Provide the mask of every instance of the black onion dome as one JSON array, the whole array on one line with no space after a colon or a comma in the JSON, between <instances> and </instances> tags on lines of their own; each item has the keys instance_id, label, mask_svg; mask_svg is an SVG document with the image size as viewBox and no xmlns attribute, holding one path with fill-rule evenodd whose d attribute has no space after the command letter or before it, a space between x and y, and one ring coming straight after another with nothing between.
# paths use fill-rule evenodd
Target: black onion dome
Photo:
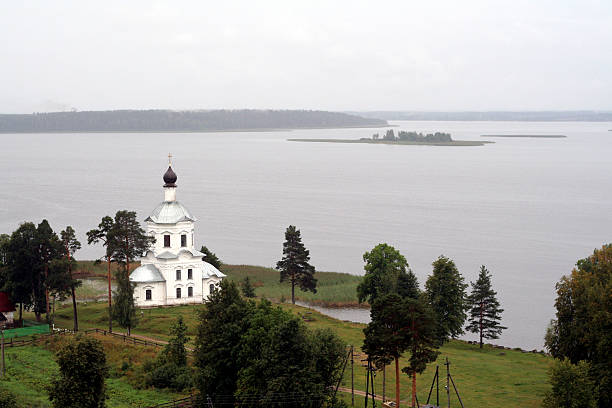
<instances>
[{"instance_id":1,"label":"black onion dome","mask_svg":"<svg viewBox=\"0 0 612 408\"><path fill-rule=\"evenodd\" d=\"M177 175L176 174L171 167L172 166L169 166L163 177L163 179L165 183L164 187L176 187L175 183L176 183L177 179Z\"/></svg>"}]
</instances>

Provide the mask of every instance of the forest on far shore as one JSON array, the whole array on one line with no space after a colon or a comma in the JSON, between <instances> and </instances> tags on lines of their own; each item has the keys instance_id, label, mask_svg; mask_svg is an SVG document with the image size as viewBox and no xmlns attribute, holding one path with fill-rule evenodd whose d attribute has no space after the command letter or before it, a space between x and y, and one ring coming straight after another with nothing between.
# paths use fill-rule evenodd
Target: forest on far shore
<instances>
[{"instance_id":1,"label":"forest on far shore","mask_svg":"<svg viewBox=\"0 0 612 408\"><path fill-rule=\"evenodd\" d=\"M103 111L80 111L22 114L0 114L0 133L80 132L153 132L182 131L191 132L256 130L275 129L331 128L354 127L368 127L389 126L385 120L363 117L351 114L336 112L308 110L248 110L199 110L185 111L163 110L125 110Z\"/></svg>"}]
</instances>

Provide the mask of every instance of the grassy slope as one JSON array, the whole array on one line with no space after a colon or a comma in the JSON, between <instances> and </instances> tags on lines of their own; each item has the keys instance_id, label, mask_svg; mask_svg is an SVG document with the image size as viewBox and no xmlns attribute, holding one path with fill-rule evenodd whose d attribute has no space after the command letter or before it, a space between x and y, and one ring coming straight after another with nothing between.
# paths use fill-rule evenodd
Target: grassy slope
<instances>
[{"instance_id":1,"label":"grassy slope","mask_svg":"<svg viewBox=\"0 0 612 408\"><path fill-rule=\"evenodd\" d=\"M10 390L17 396L19 405L26 407L46 407L50 406L45 387L49 385L52 378L56 378L58 373L58 367L54 359L55 344L51 343L44 346L31 346L6 349L7 378L0 381L0 387ZM110 367L111 372L117 372L124 362L128 362L132 368L128 370L124 376L111 376L107 381L108 392L109 398L106 405L110 408L115 408L152 405L182 397L176 393L151 389L139 390L134 388L129 384L128 379L134 367L139 365L147 358L152 358L158 352L154 348L137 346L126 344L119 340L102 336L96 336L103 344Z\"/></svg>"},{"instance_id":2,"label":"grassy slope","mask_svg":"<svg viewBox=\"0 0 612 408\"><path fill-rule=\"evenodd\" d=\"M543 355L507 350L500 350L487 347L481 351L477 347L461 341L451 341L440 350L442 353L436 363L430 365L424 374L418 377L418 391L421 399L425 399L437 364L443 369L444 358L448 357L451 362L451 371L466 406L493 407L509 406L538 407L544 392L548 389L546 371L551 359ZM170 324L179 314L183 316L189 329L189 335L195 335L197 309L204 306L183 306L179 307L150 309L145 311L140 323L133 333L166 339ZM358 347L362 344L364 325L339 321L312 311L314 321L305 323L310 327L323 328L330 328L348 343ZM80 327L106 327L106 309L103 303L79 305ZM56 323L63 327L71 327L71 307L65 304L58 312ZM365 390L365 372L356 359L355 368L355 385L357 389ZM409 378L401 373L402 399L408 399L410 387ZM387 395L391 394L395 375L390 367L387 371ZM312 310L296 306L285 304L282 307L297 314L303 314ZM376 376L375 387L378 395L382 390L382 375ZM350 369L346 370L342 386L350 387ZM362 397L356 400L361 404Z\"/></svg>"}]
</instances>

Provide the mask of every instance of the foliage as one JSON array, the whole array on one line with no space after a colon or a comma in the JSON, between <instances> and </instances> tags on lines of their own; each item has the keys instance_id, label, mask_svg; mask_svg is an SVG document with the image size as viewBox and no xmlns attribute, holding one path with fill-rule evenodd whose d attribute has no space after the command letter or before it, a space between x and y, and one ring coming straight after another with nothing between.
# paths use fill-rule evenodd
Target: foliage
<instances>
[{"instance_id":1,"label":"foliage","mask_svg":"<svg viewBox=\"0 0 612 408\"><path fill-rule=\"evenodd\" d=\"M176 321L172 326L170 332L170 339L168 343L165 347L162 353L163 360L167 363L170 363L181 367L187 365L187 351L184 345L190 340L186 333L187 333L187 327L184 322L182 316L179 316Z\"/></svg>"},{"instance_id":2,"label":"foliage","mask_svg":"<svg viewBox=\"0 0 612 408\"><path fill-rule=\"evenodd\" d=\"M425 134L413 131L399 131L396 138L395 134L392 128L386 131L386 132L382 140L389 141L406 141L413 142L436 143L443 143L452 142L451 134L447 133L439 132ZM372 135L372 140L379 140L379 135L377 134Z\"/></svg>"},{"instance_id":3,"label":"foliage","mask_svg":"<svg viewBox=\"0 0 612 408\"><path fill-rule=\"evenodd\" d=\"M106 356L100 342L92 337L79 335L63 346L57 353L57 361L60 370L59 377L53 380L48 390L50 399L56 408L100 408L105 407L106 391L105 378L108 373L108 368L106 364Z\"/></svg>"},{"instance_id":4,"label":"foliage","mask_svg":"<svg viewBox=\"0 0 612 408\"><path fill-rule=\"evenodd\" d=\"M73 305L74 315L74 323L73 330L78 332L78 319L76 297L76 293L75 291L76 287L80 285L80 281L73 279L72 271L76 266L76 262L73 255L81 248L80 242L76 239L76 235L74 230L71 226L67 226L65 230L61 231L60 235L62 244L64 248L63 255L63 259L66 263L66 267L63 270L65 278L64 287L70 290Z\"/></svg>"},{"instance_id":5,"label":"foliage","mask_svg":"<svg viewBox=\"0 0 612 408\"><path fill-rule=\"evenodd\" d=\"M283 244L283 258L277 262L276 269L280 270L280 282L289 281L291 285L292 303L295 304L295 287L297 284L302 291L309 291L316 293L317 278L314 278L315 268L309 264L310 257L309 252L304 246L301 240L301 232L294 226L290 224L285 233L285 241Z\"/></svg>"},{"instance_id":6,"label":"foliage","mask_svg":"<svg viewBox=\"0 0 612 408\"><path fill-rule=\"evenodd\" d=\"M463 333L462 328L466 318L466 295L465 290L467 286L452 260L441 255L437 260L433 262L433 273L428 278L426 282L426 295L429 303L433 310L437 323L437 337L440 342L448 341L449 338L454 338Z\"/></svg>"},{"instance_id":7,"label":"foliage","mask_svg":"<svg viewBox=\"0 0 612 408\"><path fill-rule=\"evenodd\" d=\"M242 293L244 297L249 298L253 298L256 296L254 287L251 283L250 279L247 275L243 280L242 285Z\"/></svg>"},{"instance_id":8,"label":"foliage","mask_svg":"<svg viewBox=\"0 0 612 408\"><path fill-rule=\"evenodd\" d=\"M405 296L414 298L418 297L419 291L417 278L409 268L407 261L398 250L388 244L384 243L378 245L371 250L363 255L365 273L364 278L357 288L357 292L359 303L367 301L371 304L378 298L391 293L397 293L401 296Z\"/></svg>"},{"instance_id":9,"label":"foliage","mask_svg":"<svg viewBox=\"0 0 612 408\"><path fill-rule=\"evenodd\" d=\"M98 227L87 232L87 241L89 245L100 243L102 243L105 248L105 256L101 258L106 261L108 270L107 272L108 286L108 302L109 306L108 311L109 331L112 331L112 303L111 282L111 263L113 256L113 252L111 231L114 229L114 219L109 216L104 216L98 226Z\"/></svg>"},{"instance_id":10,"label":"foliage","mask_svg":"<svg viewBox=\"0 0 612 408\"><path fill-rule=\"evenodd\" d=\"M500 325L502 309L496 297L497 293L491 288L491 275L484 265L482 265L476 283L471 282L472 290L471 294L467 297L467 303L469 310L469 314L467 330L473 333L478 333L480 339L479 343L481 349L483 346L483 338L488 339L497 339L501 333L506 327Z\"/></svg>"},{"instance_id":11,"label":"foliage","mask_svg":"<svg viewBox=\"0 0 612 408\"><path fill-rule=\"evenodd\" d=\"M612 258L612 244L608 244L599 249L594 250L593 254L587 258L579 260L569 276L565 276L557 283L556 317L546 335L546 346L555 358L568 358L574 365L583 359L590 364L590 375L596 385L598 407L612 406L612 339Z\"/></svg>"},{"instance_id":12,"label":"foliage","mask_svg":"<svg viewBox=\"0 0 612 408\"><path fill-rule=\"evenodd\" d=\"M124 271L125 266L117 271L116 276L117 290L112 294L115 300L112 306L112 316L118 323L122 327L127 329L128 336L131 334L131 329L137 325L138 321L138 317L136 313L136 308L133 295L134 293L134 284L129 279L129 275Z\"/></svg>"},{"instance_id":13,"label":"foliage","mask_svg":"<svg viewBox=\"0 0 612 408\"><path fill-rule=\"evenodd\" d=\"M215 292L200 315L201 322L196 343L196 364L199 374L198 387L202 396L210 397L215 404L234 404L251 407L317 407L331 396L331 385L339 379L339 370L345 354L345 346L332 331L320 331L310 332L298 318L263 299L258 305L240 298L236 284L223 281L220 290Z\"/></svg>"},{"instance_id":14,"label":"foliage","mask_svg":"<svg viewBox=\"0 0 612 408\"><path fill-rule=\"evenodd\" d=\"M549 378L552 388L546 394L542 406L545 408L595 408L597 405L595 397L595 386L589 374L590 368L589 364L584 361L579 361L578 364L572 364L568 358L562 360L558 360L551 367L549 371Z\"/></svg>"},{"instance_id":15,"label":"foliage","mask_svg":"<svg viewBox=\"0 0 612 408\"><path fill-rule=\"evenodd\" d=\"M136 216L136 212L124 210L121 210L116 213L113 224L107 234L108 244L108 249L112 255L112 259L122 265L126 265L125 272L128 276L130 272L130 264L136 259L144 254L155 242L155 238L147 235L138 222Z\"/></svg>"},{"instance_id":16,"label":"foliage","mask_svg":"<svg viewBox=\"0 0 612 408\"><path fill-rule=\"evenodd\" d=\"M5 408L18 408L17 402L15 396L9 391L2 388L0 388L0 407Z\"/></svg>"},{"instance_id":17,"label":"foliage","mask_svg":"<svg viewBox=\"0 0 612 408\"><path fill-rule=\"evenodd\" d=\"M200 250L204 255L202 258L202 260L212 265L219 270L221 269L223 264L221 260L216 256L216 254L209 250L206 246L202 246Z\"/></svg>"}]
</instances>

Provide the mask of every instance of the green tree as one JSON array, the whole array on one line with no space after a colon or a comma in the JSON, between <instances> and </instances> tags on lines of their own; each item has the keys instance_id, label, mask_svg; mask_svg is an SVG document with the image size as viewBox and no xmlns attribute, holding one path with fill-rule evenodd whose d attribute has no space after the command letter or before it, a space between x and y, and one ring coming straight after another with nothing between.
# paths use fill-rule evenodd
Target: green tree
<instances>
[{"instance_id":1,"label":"green tree","mask_svg":"<svg viewBox=\"0 0 612 408\"><path fill-rule=\"evenodd\" d=\"M437 260L433 262L433 273L428 278L426 282L426 295L429 303L433 310L438 325L437 336L440 342L445 342L450 338L454 338L463 333L463 326L466 319L466 285L463 278L456 267L453 261L441 255Z\"/></svg>"},{"instance_id":2,"label":"green tree","mask_svg":"<svg viewBox=\"0 0 612 408\"><path fill-rule=\"evenodd\" d=\"M210 396L214 402L226 402L231 405L234 401L233 395L236 391L236 386L239 368L236 363L240 349L241 334L246 331L251 313L249 303L241 297L237 285L224 279L219 286L219 290L213 291L203 308L199 313L199 322L198 331L195 341L196 347L194 364L197 368L196 385L203 397Z\"/></svg>"},{"instance_id":3,"label":"green tree","mask_svg":"<svg viewBox=\"0 0 612 408\"><path fill-rule=\"evenodd\" d=\"M222 262L216 255L216 254L209 250L206 246L202 246L200 250L204 255L202 258L202 260L212 265L219 270L220 270L222 266Z\"/></svg>"},{"instance_id":4,"label":"green tree","mask_svg":"<svg viewBox=\"0 0 612 408\"><path fill-rule=\"evenodd\" d=\"M440 353L437 350L438 343L436 333L437 326L435 320L432 310L426 302L424 298L419 299L405 298L402 305L404 309L406 324L404 330L408 331L407 336L409 341L408 350L410 350L409 365L401 370L412 377L412 407L415 408L416 400L416 373L422 373L426 368L427 363L435 361Z\"/></svg>"},{"instance_id":5,"label":"green tree","mask_svg":"<svg viewBox=\"0 0 612 408\"><path fill-rule=\"evenodd\" d=\"M595 385L591 378L589 373L590 367L588 363L584 361L579 361L578 364L572 364L568 358L561 360L556 360L549 370L549 381L552 387L546 393L542 405L545 408L593 408L597 407Z\"/></svg>"},{"instance_id":6,"label":"green tree","mask_svg":"<svg viewBox=\"0 0 612 408\"><path fill-rule=\"evenodd\" d=\"M360 303L367 301L371 304L378 298L388 294L401 292L401 296L418 296L418 283L415 276L409 269L408 263L398 250L388 244L384 243L378 245L371 250L363 255L365 274L364 278L360 283L357 288L358 299Z\"/></svg>"},{"instance_id":7,"label":"green tree","mask_svg":"<svg viewBox=\"0 0 612 408\"><path fill-rule=\"evenodd\" d=\"M64 248L64 255L66 258L66 273L68 280L72 299L73 309L74 331L78 331L78 316L77 311L76 292L75 294L76 287L80 285L80 281L73 279L72 272L73 269L76 265L76 260L74 259L74 255L81 247L80 242L76 239L76 235L74 230L71 226L67 226L65 230L61 231L60 235L62 244Z\"/></svg>"},{"instance_id":8,"label":"green tree","mask_svg":"<svg viewBox=\"0 0 612 408\"><path fill-rule=\"evenodd\" d=\"M242 293L244 297L249 298L253 298L257 295L255 293L255 289L253 286L250 281L250 279L247 275L243 280L242 285Z\"/></svg>"},{"instance_id":9,"label":"green tree","mask_svg":"<svg viewBox=\"0 0 612 408\"><path fill-rule=\"evenodd\" d=\"M136 217L136 213L132 211L121 210L116 213L113 224L107 234L107 245L110 249L113 259L120 264L125 266L125 272L129 277L130 271L130 263L132 263L139 257L146 253L155 242L155 238L148 235L141 227Z\"/></svg>"},{"instance_id":10,"label":"green tree","mask_svg":"<svg viewBox=\"0 0 612 408\"><path fill-rule=\"evenodd\" d=\"M556 286L557 296L555 303L556 317L546 335L546 345L553 356L560 359L567 358L574 364L584 359L590 366L590 375L596 386L597 403L599 407L612 407L612 355L610 351L612 343L612 303L610 295L612 291L612 244L608 244L599 249L594 250L593 254L587 258L579 260L569 276L563 276Z\"/></svg>"},{"instance_id":11,"label":"green tree","mask_svg":"<svg viewBox=\"0 0 612 408\"><path fill-rule=\"evenodd\" d=\"M112 316L118 323L122 327L127 329L127 335L131 336L131 328L135 327L138 322L138 318L134 301L134 284L129 280L129 276L125 271L126 266L122 265L116 274L117 289L114 293L115 302L113 303L112 310Z\"/></svg>"},{"instance_id":12,"label":"green tree","mask_svg":"<svg viewBox=\"0 0 612 408\"><path fill-rule=\"evenodd\" d=\"M58 350L56 356L59 367L59 377L52 380L48 389L49 397L54 407L61 408L105 408L106 391L105 378L109 372L106 363L106 356L100 342L94 338L81 335L77 335Z\"/></svg>"},{"instance_id":13,"label":"green tree","mask_svg":"<svg viewBox=\"0 0 612 408\"><path fill-rule=\"evenodd\" d=\"M176 321L172 326L170 330L170 338L168 343L162 352L165 361L178 366L187 366L187 351L185 346L189 339L187 335L187 327L183 321L183 317L179 315Z\"/></svg>"},{"instance_id":14,"label":"green tree","mask_svg":"<svg viewBox=\"0 0 612 408\"><path fill-rule=\"evenodd\" d=\"M480 270L478 279L475 283L471 281L472 290L467 299L467 304L469 309L468 326L465 328L470 332L479 334L479 344L481 349L483 346L483 339L497 339L501 333L506 327L500 325L502 309L500 308L500 304L496 297L497 293L492 288L491 279L491 275L483 264Z\"/></svg>"},{"instance_id":15,"label":"green tree","mask_svg":"<svg viewBox=\"0 0 612 408\"><path fill-rule=\"evenodd\" d=\"M285 233L285 241L283 245L283 258L277 262L276 269L280 271L280 282L289 281L291 285L291 291L292 303L295 304L295 287L297 284L302 291L309 291L316 293L317 278L314 278L315 268L309 264L310 257L309 252L302 243L300 231L294 226L290 224Z\"/></svg>"},{"instance_id":16,"label":"green tree","mask_svg":"<svg viewBox=\"0 0 612 408\"><path fill-rule=\"evenodd\" d=\"M107 264L108 301L108 316L109 332L112 332L112 303L111 280L111 264L113 256L113 250L109 235L114 226L114 221L112 217L108 216L104 216L96 229L93 229L87 232L88 245L100 243L105 247L105 255L103 258Z\"/></svg>"},{"instance_id":17,"label":"green tree","mask_svg":"<svg viewBox=\"0 0 612 408\"><path fill-rule=\"evenodd\" d=\"M20 305L19 310L19 322L22 323L22 318L23 308L27 309L36 305L44 304L44 288L42 292L43 299L35 302L36 296L40 297L44 277L41 274L41 269L39 268L37 239L36 234L36 226L30 222L25 222L18 227L11 235L6 251L5 280L3 290L8 292L11 299ZM42 311L39 308L37 311L39 316Z\"/></svg>"},{"instance_id":18,"label":"green tree","mask_svg":"<svg viewBox=\"0 0 612 408\"><path fill-rule=\"evenodd\" d=\"M61 258L61 244L57 235L53 230L45 218L37 227L35 236L38 259L37 261L38 267L42 269L42 275L37 288L34 289L37 291L44 291L44 306L39 304L42 296L35 296L35 314L38 322L40 320L40 315L43 308L46 314L46 320L49 324L50 320L49 293L50 293L49 280L49 273L51 265L56 260Z\"/></svg>"}]
</instances>

